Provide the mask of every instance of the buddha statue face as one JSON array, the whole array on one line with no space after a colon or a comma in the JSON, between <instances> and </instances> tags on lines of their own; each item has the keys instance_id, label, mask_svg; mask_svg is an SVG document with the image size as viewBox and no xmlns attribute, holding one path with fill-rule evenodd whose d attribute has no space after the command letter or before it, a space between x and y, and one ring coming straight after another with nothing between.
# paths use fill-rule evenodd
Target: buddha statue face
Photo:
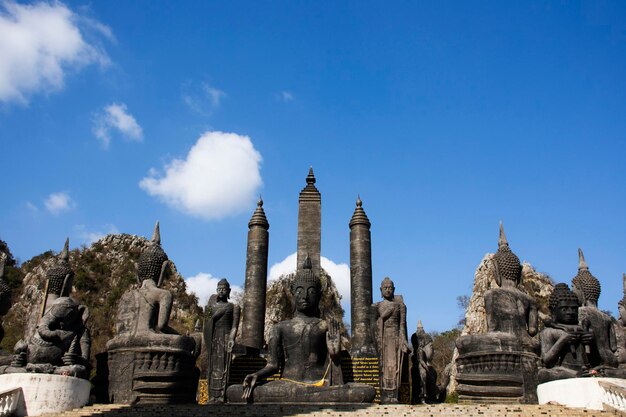
<instances>
[{"instance_id":1,"label":"buddha statue face","mask_svg":"<svg viewBox=\"0 0 626 417\"><path fill-rule=\"evenodd\" d=\"M230 286L227 280L223 279L218 283L216 292L217 296L217 298L221 301L226 301L229 299L231 290Z\"/></svg>"},{"instance_id":2,"label":"buddha statue face","mask_svg":"<svg viewBox=\"0 0 626 417\"><path fill-rule=\"evenodd\" d=\"M383 279L380 289L381 293L381 296L385 299L389 300L393 300L395 291L395 287L393 281L387 277L387 278Z\"/></svg>"},{"instance_id":3,"label":"buddha statue face","mask_svg":"<svg viewBox=\"0 0 626 417\"><path fill-rule=\"evenodd\" d=\"M563 299L558 302L557 306L553 309L554 318L557 323L574 325L578 324L578 309L579 305L575 300L569 299Z\"/></svg>"},{"instance_id":4,"label":"buddha statue face","mask_svg":"<svg viewBox=\"0 0 626 417\"><path fill-rule=\"evenodd\" d=\"M294 295L295 307L297 311L308 316L314 315L318 308L321 296L321 292L317 285L310 283L297 283L294 289Z\"/></svg>"}]
</instances>

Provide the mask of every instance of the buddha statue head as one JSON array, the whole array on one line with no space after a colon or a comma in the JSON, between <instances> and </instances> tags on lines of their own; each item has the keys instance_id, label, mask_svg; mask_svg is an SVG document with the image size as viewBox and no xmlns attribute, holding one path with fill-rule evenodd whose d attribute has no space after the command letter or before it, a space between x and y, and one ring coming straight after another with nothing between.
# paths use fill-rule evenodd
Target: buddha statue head
<instances>
[{"instance_id":1,"label":"buddha statue head","mask_svg":"<svg viewBox=\"0 0 626 417\"><path fill-rule=\"evenodd\" d=\"M521 281L522 275L522 266L518 257L513 253L509 247L503 227L502 222L500 224L500 232L498 242L498 249L494 256L493 261L495 272L495 278L497 286L508 287L517 287Z\"/></svg>"},{"instance_id":2,"label":"buddha statue head","mask_svg":"<svg viewBox=\"0 0 626 417\"><path fill-rule=\"evenodd\" d=\"M394 282L388 277L386 277L382 280L380 290L381 291L381 295L384 299L392 301L394 299L395 291L395 287Z\"/></svg>"},{"instance_id":3,"label":"buddha statue head","mask_svg":"<svg viewBox=\"0 0 626 417\"><path fill-rule=\"evenodd\" d=\"M578 297L581 305L597 307L597 304L601 290L600 281L589 272L589 269L584 257L583 251L579 247L578 251L579 255L579 262L578 273L572 280L573 291Z\"/></svg>"},{"instance_id":4,"label":"buddha statue head","mask_svg":"<svg viewBox=\"0 0 626 417\"><path fill-rule=\"evenodd\" d=\"M564 283L560 283L555 286L549 300L549 305L553 320L559 324L563 324L574 325L578 324L578 314L579 300L575 293L569 289L568 285Z\"/></svg>"},{"instance_id":5,"label":"buddha statue head","mask_svg":"<svg viewBox=\"0 0 626 417\"><path fill-rule=\"evenodd\" d=\"M230 298L231 288L229 283L227 279L223 278L225 279L222 279L218 282L216 291L217 297L220 301L226 301Z\"/></svg>"},{"instance_id":6,"label":"buddha statue head","mask_svg":"<svg viewBox=\"0 0 626 417\"><path fill-rule=\"evenodd\" d=\"M66 239L64 247L60 254L58 255L56 263L46 271L46 279L48 283L48 294L58 297L63 297L68 296L71 291L74 274L69 263L69 239Z\"/></svg>"},{"instance_id":7,"label":"buddha statue head","mask_svg":"<svg viewBox=\"0 0 626 417\"><path fill-rule=\"evenodd\" d=\"M6 260L6 256L4 253L0 253L0 316L7 314L11 306L11 290L9 286L3 279Z\"/></svg>"},{"instance_id":8,"label":"buddha statue head","mask_svg":"<svg viewBox=\"0 0 626 417\"><path fill-rule=\"evenodd\" d=\"M161 247L160 230L159 222L157 220L152 239L148 246L142 253L139 258L138 262L137 279L140 284L147 280L151 280L159 286L161 285L165 277L168 263L168 257Z\"/></svg>"},{"instance_id":9,"label":"buddha statue head","mask_svg":"<svg viewBox=\"0 0 626 417\"><path fill-rule=\"evenodd\" d=\"M311 260L307 254L302 270L298 271L291 286L291 291L294 297L295 310L308 316L319 316L319 304L321 297L321 292L322 288L320 278L313 272Z\"/></svg>"}]
</instances>

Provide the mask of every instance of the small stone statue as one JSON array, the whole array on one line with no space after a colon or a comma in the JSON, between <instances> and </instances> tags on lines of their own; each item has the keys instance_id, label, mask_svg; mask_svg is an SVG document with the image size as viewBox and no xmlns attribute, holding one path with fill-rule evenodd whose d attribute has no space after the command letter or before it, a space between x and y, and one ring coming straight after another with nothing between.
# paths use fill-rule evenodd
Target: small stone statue
<instances>
[{"instance_id":1,"label":"small stone statue","mask_svg":"<svg viewBox=\"0 0 626 417\"><path fill-rule=\"evenodd\" d=\"M554 380L578 377L587 375L590 368L586 347L591 346L594 340L594 334L579 324L578 314L579 306L579 300L575 293L570 290L567 284L561 283L555 286L549 300L549 304L552 316L552 320L546 322L544 329L540 332L541 346L541 357L544 367L539 369L538 376L539 383L548 382Z\"/></svg>"},{"instance_id":2,"label":"small stone statue","mask_svg":"<svg viewBox=\"0 0 626 417\"><path fill-rule=\"evenodd\" d=\"M432 404L438 402L439 396L439 390L437 386L437 374L431 363L433 355L433 340L431 336L425 332L420 319L416 331L411 337L411 343L413 348L412 363L412 374L413 394L412 403L417 404Z\"/></svg>"},{"instance_id":3,"label":"small stone statue","mask_svg":"<svg viewBox=\"0 0 626 417\"><path fill-rule=\"evenodd\" d=\"M397 403L398 399L403 363L410 350L407 339L406 326L406 307L400 299L396 299L394 283L389 277L385 277L381 283L380 289L383 300L373 305L376 316L376 334L380 363L380 373L381 403Z\"/></svg>"},{"instance_id":4,"label":"small stone statue","mask_svg":"<svg viewBox=\"0 0 626 417\"><path fill-rule=\"evenodd\" d=\"M231 357L240 317L240 307L228 301L231 291L230 284L225 278L218 282L216 295L211 296L206 307L206 317L204 331L204 338L208 351L208 372L207 377L209 402L224 402Z\"/></svg>"},{"instance_id":5,"label":"small stone statue","mask_svg":"<svg viewBox=\"0 0 626 417\"><path fill-rule=\"evenodd\" d=\"M10 288L7 284L3 279L6 259L6 255L4 253L0 253L0 317L1 317L7 314L11 307L11 292ZM2 341L4 334L4 330L0 322L0 342Z\"/></svg>"},{"instance_id":6,"label":"small stone statue","mask_svg":"<svg viewBox=\"0 0 626 417\"><path fill-rule=\"evenodd\" d=\"M572 280L572 290L577 296L581 305L578 310L578 314L579 324L594 334L594 343L586 354L592 368L602 372L617 368L618 364L617 358L615 354L617 350L617 344L615 331L612 318L598 309L597 303L601 290L600 282L590 272L581 249L579 249L579 262L578 273Z\"/></svg>"},{"instance_id":7,"label":"small stone statue","mask_svg":"<svg viewBox=\"0 0 626 417\"><path fill-rule=\"evenodd\" d=\"M117 336L107 343L109 375L109 400L114 403L179 403L190 402L194 400L199 372L195 366L195 361L199 353L199 345L195 338L180 335L168 325L173 302L171 292L160 287L168 276L170 265L170 261L161 246L159 223L157 221L151 242L139 257L137 271L138 289L129 289L120 299L116 325Z\"/></svg>"},{"instance_id":8,"label":"small stone statue","mask_svg":"<svg viewBox=\"0 0 626 417\"><path fill-rule=\"evenodd\" d=\"M34 335L27 339L19 341L15 347L15 355L10 367L4 371L8 373L25 372L52 373L87 378L89 373L89 359L91 343L90 333L86 325L89 314L89 309L67 296L71 290L71 282L73 274L69 264L69 243L67 239L63 251L59 254L56 264L47 270L46 294L41 309L42 315L38 321Z\"/></svg>"},{"instance_id":9,"label":"small stone statue","mask_svg":"<svg viewBox=\"0 0 626 417\"><path fill-rule=\"evenodd\" d=\"M295 303L294 317L276 324L272 327L269 342L270 358L265 368L246 376L243 385L233 385L228 388L227 393L228 402L241 402L242 400L250 402L372 402L375 396L375 389L371 386L363 384L344 384L339 363L340 344L339 325L335 320L327 321L320 318L319 305L322 290L319 276L314 274L310 260L307 256L302 270L297 272L291 288ZM280 379L262 384L260 379L274 374L282 368L282 374Z\"/></svg>"}]
</instances>

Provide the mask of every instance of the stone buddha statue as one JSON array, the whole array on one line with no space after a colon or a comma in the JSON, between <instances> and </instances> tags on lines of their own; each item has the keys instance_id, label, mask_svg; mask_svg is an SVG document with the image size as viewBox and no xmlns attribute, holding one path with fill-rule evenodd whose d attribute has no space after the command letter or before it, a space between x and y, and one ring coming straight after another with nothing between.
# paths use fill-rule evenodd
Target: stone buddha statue
<instances>
[{"instance_id":1,"label":"stone buddha statue","mask_svg":"<svg viewBox=\"0 0 626 417\"><path fill-rule=\"evenodd\" d=\"M415 333L411 337L411 343L413 348L412 363L412 382L413 386L412 393L412 403L417 404L423 403L428 404L439 402L439 389L437 386L437 374L431 362L434 354L433 347L433 338L424 329L420 319Z\"/></svg>"},{"instance_id":2,"label":"stone buddha statue","mask_svg":"<svg viewBox=\"0 0 626 417\"><path fill-rule=\"evenodd\" d=\"M86 325L89 314L89 309L68 296L71 290L73 272L69 264L69 241L66 240L64 248L57 258L56 263L46 271L46 291L41 309L41 316L37 322L37 326L33 335L23 340L18 341L15 347L15 354L11 365L3 371L9 373L25 372L48 373L60 374L84 378L88 378L90 367L89 360L91 344L90 332Z\"/></svg>"},{"instance_id":3,"label":"stone buddha statue","mask_svg":"<svg viewBox=\"0 0 626 417\"><path fill-rule=\"evenodd\" d=\"M455 343L460 354L457 362L459 387L458 391L463 399L480 401L488 399L506 399L511 402L536 403L536 372L538 359L539 343L535 336L538 330L538 309L534 299L519 289L522 278L522 266L519 259L510 248L501 223L498 244L498 249L493 258L494 281L497 286L486 291L484 297L487 333L460 336Z\"/></svg>"},{"instance_id":4,"label":"stone buddha statue","mask_svg":"<svg viewBox=\"0 0 626 417\"><path fill-rule=\"evenodd\" d=\"M618 361L616 356L617 346L616 336L612 318L608 315L598 309L597 304L601 290L600 282L590 272L581 249L579 249L579 262L578 273L572 280L572 290L577 296L581 305L578 310L578 316L579 324L594 334L594 344L590 348L586 355L591 367L597 370L610 373L610 369L614 369L618 367Z\"/></svg>"},{"instance_id":5,"label":"stone buddha statue","mask_svg":"<svg viewBox=\"0 0 626 417\"><path fill-rule=\"evenodd\" d=\"M619 364L619 369L626 369L626 273L623 273L623 297L618 303L618 310L619 316L618 320L616 324L618 344L617 356Z\"/></svg>"},{"instance_id":6,"label":"stone buddha statue","mask_svg":"<svg viewBox=\"0 0 626 417\"><path fill-rule=\"evenodd\" d=\"M209 402L224 402L232 353L240 317L240 307L228 301L231 291L230 284L225 278L218 282L216 294L211 296L206 307L206 318L204 328L204 338L208 353L208 370L207 377Z\"/></svg>"},{"instance_id":7,"label":"stone buddha statue","mask_svg":"<svg viewBox=\"0 0 626 417\"><path fill-rule=\"evenodd\" d=\"M196 338L180 335L168 325L173 301L171 292L160 287L168 276L170 261L161 246L159 222L157 222L152 239L139 257L137 269L137 281L140 287L126 291L120 299L116 325L117 335L107 343L109 375L109 396L112 403L156 403L189 402L194 400L199 370L195 366L195 360L199 353L200 337Z\"/></svg>"},{"instance_id":8,"label":"stone buddha statue","mask_svg":"<svg viewBox=\"0 0 626 417\"><path fill-rule=\"evenodd\" d=\"M389 277L385 277L381 283L380 289L383 300L373 305L376 318L376 339L380 363L380 377L381 403L397 403L399 399L399 391L401 383L402 370L404 361L410 351L408 344L406 328L406 307L402 300L395 297L395 287L393 282Z\"/></svg>"},{"instance_id":9,"label":"stone buddha statue","mask_svg":"<svg viewBox=\"0 0 626 417\"><path fill-rule=\"evenodd\" d=\"M267 365L259 371L246 376L242 385L231 385L227 391L228 402L336 402L364 403L374 401L375 389L370 385L352 383L344 385L339 362L340 344L339 325L335 320L327 321L320 318L319 305L322 290L319 276L314 274L310 260L307 256L302 270L297 272L291 288L295 304L294 318L279 322L272 327L268 343L270 355ZM279 379L264 383L263 379L276 373L282 371Z\"/></svg>"},{"instance_id":10,"label":"stone buddha statue","mask_svg":"<svg viewBox=\"0 0 626 417\"><path fill-rule=\"evenodd\" d=\"M570 290L567 284L561 283L555 286L549 300L549 304L552 316L552 320L546 322L544 329L540 332L541 346L541 357L543 364L543 368L539 369L538 376L539 383L548 382L554 380L578 377L587 375L590 368L590 364L587 355L588 347L592 346L594 341L594 334L579 324L579 300L576 294Z\"/></svg>"}]
</instances>

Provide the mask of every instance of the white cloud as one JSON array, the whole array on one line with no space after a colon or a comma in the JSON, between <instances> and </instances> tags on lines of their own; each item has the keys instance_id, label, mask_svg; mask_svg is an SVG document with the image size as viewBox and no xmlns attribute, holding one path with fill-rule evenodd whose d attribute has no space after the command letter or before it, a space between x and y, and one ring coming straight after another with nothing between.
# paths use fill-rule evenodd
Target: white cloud
<instances>
[{"instance_id":1,"label":"white cloud","mask_svg":"<svg viewBox=\"0 0 626 417\"><path fill-rule=\"evenodd\" d=\"M143 132L141 127L136 120L127 110L127 106L122 103L114 103L105 107L94 116L94 125L92 129L95 136L102 141L103 147L108 148L111 138L111 130L115 129L124 137L136 141L141 141L143 138Z\"/></svg>"},{"instance_id":2,"label":"white cloud","mask_svg":"<svg viewBox=\"0 0 626 417\"><path fill-rule=\"evenodd\" d=\"M83 242L89 245L97 241L110 234L118 234L120 233L118 229L115 225L109 224L103 226L97 230L87 230L86 226L81 224L82 225L76 225L75 228L78 235Z\"/></svg>"},{"instance_id":3,"label":"white cloud","mask_svg":"<svg viewBox=\"0 0 626 417\"><path fill-rule=\"evenodd\" d=\"M282 91L278 94L278 98L285 103L293 101L295 98L292 92L286 91Z\"/></svg>"},{"instance_id":4,"label":"white cloud","mask_svg":"<svg viewBox=\"0 0 626 417\"><path fill-rule=\"evenodd\" d=\"M86 32L80 29L94 30L102 35L112 37L112 33L108 27L92 19L84 20L60 2L40 2L28 5L9 0L0 2L0 102L14 101L26 104L30 94L38 92L53 92L63 88L65 74L69 68L74 69L93 63L105 66L110 63L105 51L94 42L88 43L85 39Z\"/></svg>"},{"instance_id":5,"label":"white cloud","mask_svg":"<svg viewBox=\"0 0 626 417\"><path fill-rule=\"evenodd\" d=\"M169 205L187 214L204 219L216 219L248 210L252 208L262 182L260 171L261 155L254 147L249 137L236 134L216 131L210 131L204 133L190 150L185 159L175 159L164 167L164 175L159 178L157 170L151 169L148 175L140 181L140 187L149 194L157 197Z\"/></svg>"},{"instance_id":6,"label":"white cloud","mask_svg":"<svg viewBox=\"0 0 626 417\"><path fill-rule=\"evenodd\" d=\"M223 91L210 85L209 83L204 82L199 85L191 82L188 82L182 85L182 97L185 104L192 110L200 114L209 115L220 106L223 99L227 97L227 94Z\"/></svg>"},{"instance_id":7,"label":"white cloud","mask_svg":"<svg viewBox=\"0 0 626 417\"><path fill-rule=\"evenodd\" d=\"M70 210L75 207L75 203L68 193L64 192L57 192L49 195L44 201L44 205L49 212L53 214L59 214Z\"/></svg>"},{"instance_id":8,"label":"white cloud","mask_svg":"<svg viewBox=\"0 0 626 417\"><path fill-rule=\"evenodd\" d=\"M349 314L350 308L350 272L349 265L345 263L338 264L321 255L321 266L331 277L336 286L339 293L342 297L341 304L345 311ZM268 282L278 279L280 276L296 272L297 253L293 253L281 261L271 266L268 278Z\"/></svg>"},{"instance_id":9,"label":"white cloud","mask_svg":"<svg viewBox=\"0 0 626 417\"><path fill-rule=\"evenodd\" d=\"M198 296L200 306L204 307L207 303L210 296L216 293L217 284L222 279L213 276L209 273L200 272L196 275L185 279L187 285L190 291ZM231 284L231 298L234 298L235 293L243 293L243 287Z\"/></svg>"}]
</instances>

